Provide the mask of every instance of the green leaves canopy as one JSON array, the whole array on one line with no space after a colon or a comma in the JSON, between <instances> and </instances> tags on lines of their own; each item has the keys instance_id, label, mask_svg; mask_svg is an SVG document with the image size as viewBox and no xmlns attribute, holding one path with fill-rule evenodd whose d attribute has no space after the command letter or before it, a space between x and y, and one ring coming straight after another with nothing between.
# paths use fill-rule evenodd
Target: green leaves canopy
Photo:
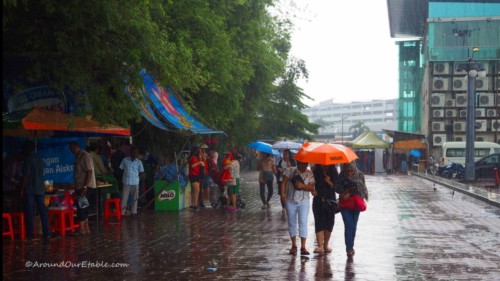
<instances>
[{"instance_id":1,"label":"green leaves canopy","mask_svg":"<svg viewBox=\"0 0 500 281\"><path fill-rule=\"evenodd\" d=\"M302 61L289 58L291 24L286 20L271 16L267 10L275 2L271 0L219 0L163 1L157 0L119 1L113 0L63 1L46 0L38 1L26 1L5 0L3 4L3 56L4 84L16 92L30 86L46 84L88 93L77 95L91 103L91 107L81 111L90 111L95 120L127 126L132 120L139 120L140 116L124 92L125 80L134 87L141 87L140 69L145 68L161 83L170 87L182 97L193 114L209 125L227 132L234 142L243 143L262 135L274 137L283 136L297 136L306 137L318 127L310 124L300 110L306 107L300 100L307 97L295 83L301 77L307 77L307 71Z\"/></svg>"}]
</instances>

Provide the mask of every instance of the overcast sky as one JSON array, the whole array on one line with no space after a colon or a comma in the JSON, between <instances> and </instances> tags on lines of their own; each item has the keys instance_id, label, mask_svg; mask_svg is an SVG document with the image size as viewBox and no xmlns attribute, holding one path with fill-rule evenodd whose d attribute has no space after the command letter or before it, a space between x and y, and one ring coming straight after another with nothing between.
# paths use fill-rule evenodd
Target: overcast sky
<instances>
[{"instance_id":1,"label":"overcast sky","mask_svg":"<svg viewBox=\"0 0 500 281\"><path fill-rule=\"evenodd\" d=\"M303 101L309 105L314 105L327 99L334 98L334 102L347 103L354 101L369 101L375 99L392 99L398 97L398 78L397 70L398 50L394 40L390 36L386 0L337 1L333 0L293 0L300 12L297 17L293 19L295 29L292 35L292 46L291 55L304 60L309 71L309 80L299 82L305 93L315 99L314 101L307 100Z\"/></svg>"}]
</instances>

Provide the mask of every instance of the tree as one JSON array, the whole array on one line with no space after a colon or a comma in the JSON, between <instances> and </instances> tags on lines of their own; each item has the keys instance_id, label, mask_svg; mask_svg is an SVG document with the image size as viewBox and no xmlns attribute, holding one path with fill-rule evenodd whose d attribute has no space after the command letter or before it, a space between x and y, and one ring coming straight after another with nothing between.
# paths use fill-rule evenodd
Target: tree
<instances>
[{"instance_id":1,"label":"tree","mask_svg":"<svg viewBox=\"0 0 500 281\"><path fill-rule=\"evenodd\" d=\"M370 131L369 127L367 127L361 120L353 125L352 124L349 128L349 132L352 137L353 140L365 132Z\"/></svg>"},{"instance_id":2,"label":"tree","mask_svg":"<svg viewBox=\"0 0 500 281\"><path fill-rule=\"evenodd\" d=\"M3 3L4 12L3 25L4 42L3 53L4 87L16 92L26 87L47 84L72 92L82 103L89 103L89 107L79 107L82 115L91 114L96 121L127 126L134 122L142 129L141 117L123 88L140 89L143 85L139 71L144 68L162 85L168 86L182 98L188 110L208 125L227 132L235 143L244 143L263 133L276 137L282 135L306 136L318 128L299 112L306 106L300 100L307 97L296 84L298 77L308 76L304 62L289 58L291 23L286 19L270 15L267 9L277 1L271 0L203 0L183 1L141 0L135 1L101 0L78 1L30 0L22 1L8 0ZM140 133L148 136L157 135L154 127L146 126ZM294 120L294 128L283 125L290 120Z\"/></svg>"}]
</instances>

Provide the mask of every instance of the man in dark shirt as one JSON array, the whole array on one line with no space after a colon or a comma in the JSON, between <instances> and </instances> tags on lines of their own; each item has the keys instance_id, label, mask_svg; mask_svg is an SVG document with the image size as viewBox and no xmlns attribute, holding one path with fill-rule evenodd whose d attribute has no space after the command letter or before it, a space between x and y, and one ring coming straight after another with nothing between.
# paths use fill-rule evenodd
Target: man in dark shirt
<instances>
[{"instance_id":1,"label":"man in dark shirt","mask_svg":"<svg viewBox=\"0 0 500 281\"><path fill-rule=\"evenodd\" d=\"M111 164L114 175L118 181L118 183L120 191L121 191L123 187L122 180L123 175L123 171L119 168L122 161L127 155L126 155L125 151L128 144L124 142L121 145L112 155L111 158Z\"/></svg>"},{"instance_id":2,"label":"man in dark shirt","mask_svg":"<svg viewBox=\"0 0 500 281\"><path fill-rule=\"evenodd\" d=\"M23 153L25 157L23 165L23 174L21 188L22 195L24 200L26 223L27 239L32 239L34 232L34 223L35 203L37 206L41 221L43 233L43 238L49 238L48 217L48 211L45 202L45 188L43 178L43 161L35 152L35 145L33 141L26 141L24 145Z\"/></svg>"}]
</instances>

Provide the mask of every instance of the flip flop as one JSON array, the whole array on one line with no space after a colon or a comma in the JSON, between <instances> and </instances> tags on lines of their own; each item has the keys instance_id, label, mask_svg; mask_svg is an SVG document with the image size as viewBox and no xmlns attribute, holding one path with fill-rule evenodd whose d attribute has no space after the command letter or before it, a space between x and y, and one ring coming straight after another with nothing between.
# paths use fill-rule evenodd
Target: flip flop
<instances>
[{"instance_id":1,"label":"flip flop","mask_svg":"<svg viewBox=\"0 0 500 281\"><path fill-rule=\"evenodd\" d=\"M330 248L326 248L323 250L327 253L331 253L332 251L332 249Z\"/></svg>"},{"instance_id":2,"label":"flip flop","mask_svg":"<svg viewBox=\"0 0 500 281\"><path fill-rule=\"evenodd\" d=\"M322 254L324 253L324 250L320 248L316 248L313 252L315 253Z\"/></svg>"},{"instance_id":3,"label":"flip flop","mask_svg":"<svg viewBox=\"0 0 500 281\"><path fill-rule=\"evenodd\" d=\"M310 255L310 254L305 248L301 248L300 253L302 255Z\"/></svg>"},{"instance_id":4,"label":"flip flop","mask_svg":"<svg viewBox=\"0 0 500 281\"><path fill-rule=\"evenodd\" d=\"M297 253L297 247L292 247L289 252L291 255L296 255Z\"/></svg>"}]
</instances>

